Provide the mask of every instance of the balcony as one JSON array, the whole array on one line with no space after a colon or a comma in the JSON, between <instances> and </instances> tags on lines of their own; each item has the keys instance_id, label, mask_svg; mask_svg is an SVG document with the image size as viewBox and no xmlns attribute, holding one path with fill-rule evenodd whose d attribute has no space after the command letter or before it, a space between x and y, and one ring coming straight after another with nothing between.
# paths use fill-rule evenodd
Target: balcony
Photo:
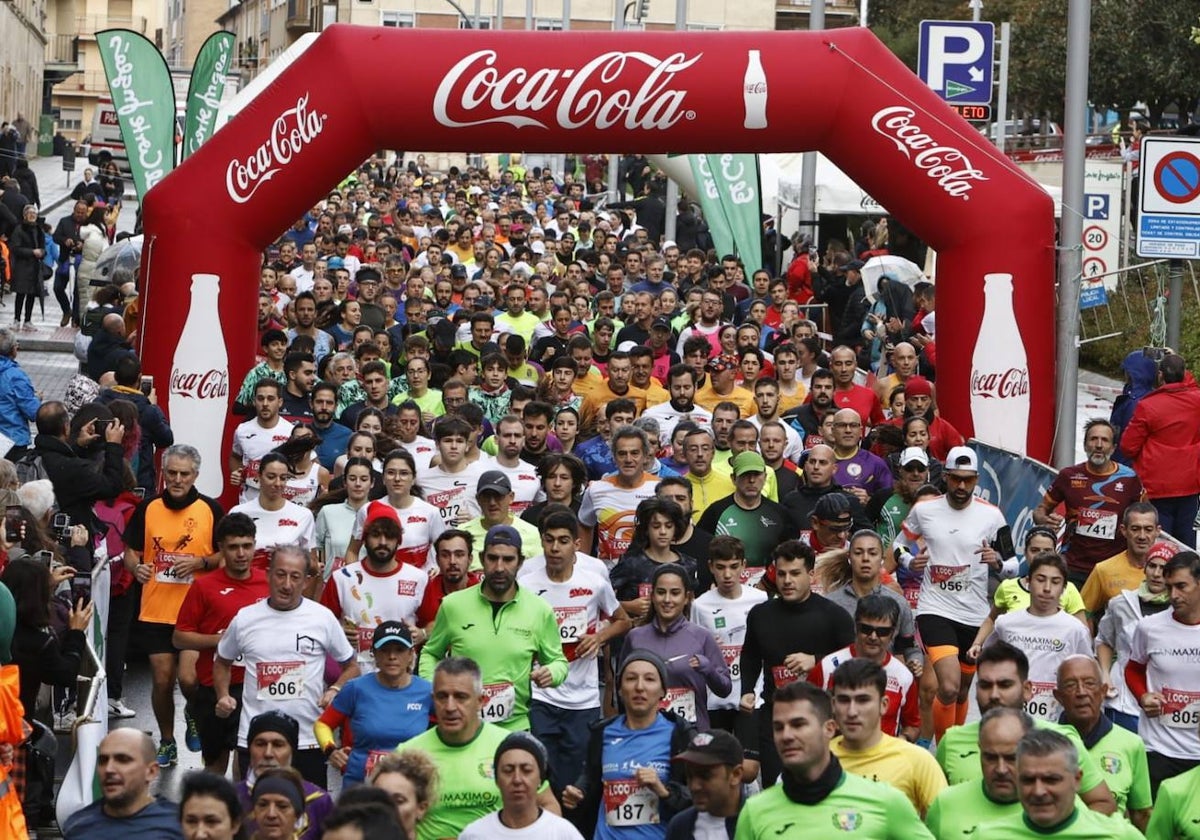
<instances>
[{"instance_id":1,"label":"balcony","mask_svg":"<svg viewBox=\"0 0 1200 840\"><path fill-rule=\"evenodd\" d=\"M105 73L101 70L91 70L76 73L57 84L52 91L56 94L93 96L101 96L110 94Z\"/></svg>"},{"instance_id":2,"label":"balcony","mask_svg":"<svg viewBox=\"0 0 1200 840\"><path fill-rule=\"evenodd\" d=\"M84 15L76 17L76 31L80 38L94 40L95 33L106 29L117 28L128 29L143 35L147 34L147 20L144 16L122 17L103 15Z\"/></svg>"},{"instance_id":3,"label":"balcony","mask_svg":"<svg viewBox=\"0 0 1200 840\"><path fill-rule=\"evenodd\" d=\"M309 31L311 27L310 5L309 0L287 0L287 9L286 28L290 31Z\"/></svg>"},{"instance_id":4,"label":"balcony","mask_svg":"<svg viewBox=\"0 0 1200 840\"><path fill-rule=\"evenodd\" d=\"M47 43L45 49L45 61L47 65L66 66L74 66L78 67L80 54L77 37L73 35L47 35Z\"/></svg>"}]
</instances>

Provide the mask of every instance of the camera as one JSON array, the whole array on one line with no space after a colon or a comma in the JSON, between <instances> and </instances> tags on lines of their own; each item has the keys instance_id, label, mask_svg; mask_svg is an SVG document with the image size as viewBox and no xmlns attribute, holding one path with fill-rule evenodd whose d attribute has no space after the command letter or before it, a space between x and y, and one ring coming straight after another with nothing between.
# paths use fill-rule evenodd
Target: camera
<instances>
[{"instance_id":1,"label":"camera","mask_svg":"<svg viewBox=\"0 0 1200 840\"><path fill-rule=\"evenodd\" d=\"M72 526L70 515L64 513L60 513L55 515L52 521L52 531L56 539L62 544L66 545L70 543Z\"/></svg>"},{"instance_id":2,"label":"camera","mask_svg":"<svg viewBox=\"0 0 1200 840\"><path fill-rule=\"evenodd\" d=\"M1159 347L1145 346L1142 350L1143 355L1148 358L1157 363L1162 361L1162 360L1168 353L1168 349Z\"/></svg>"},{"instance_id":3,"label":"camera","mask_svg":"<svg viewBox=\"0 0 1200 840\"><path fill-rule=\"evenodd\" d=\"M102 437L106 434L109 427L113 421L110 419L96 419L93 423L93 433Z\"/></svg>"}]
</instances>

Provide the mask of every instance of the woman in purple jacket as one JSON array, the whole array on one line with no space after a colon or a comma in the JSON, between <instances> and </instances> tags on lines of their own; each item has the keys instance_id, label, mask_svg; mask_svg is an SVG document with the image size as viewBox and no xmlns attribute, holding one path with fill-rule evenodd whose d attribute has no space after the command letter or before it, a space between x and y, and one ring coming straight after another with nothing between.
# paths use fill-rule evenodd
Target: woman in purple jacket
<instances>
[{"instance_id":1,"label":"woman in purple jacket","mask_svg":"<svg viewBox=\"0 0 1200 840\"><path fill-rule=\"evenodd\" d=\"M675 564L664 564L656 569L652 577L651 606L651 621L630 631L625 642L625 650L643 649L651 651L663 659L667 667L667 694L663 706L683 718L694 723L701 732L710 728L707 710L709 689L724 698L733 690L729 670L714 637L703 628L687 619L691 598L690 577L684 568Z\"/></svg>"}]
</instances>

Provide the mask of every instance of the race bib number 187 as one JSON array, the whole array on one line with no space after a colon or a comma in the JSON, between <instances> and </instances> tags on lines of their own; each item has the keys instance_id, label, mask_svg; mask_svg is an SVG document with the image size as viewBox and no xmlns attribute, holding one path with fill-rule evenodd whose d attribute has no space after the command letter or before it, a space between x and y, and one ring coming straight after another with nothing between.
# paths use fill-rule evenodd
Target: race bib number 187
<instances>
[{"instance_id":1,"label":"race bib number 187","mask_svg":"<svg viewBox=\"0 0 1200 840\"><path fill-rule=\"evenodd\" d=\"M606 824L613 827L625 827L658 824L659 820L658 797L653 791L639 784L635 778L604 781L604 811Z\"/></svg>"}]
</instances>

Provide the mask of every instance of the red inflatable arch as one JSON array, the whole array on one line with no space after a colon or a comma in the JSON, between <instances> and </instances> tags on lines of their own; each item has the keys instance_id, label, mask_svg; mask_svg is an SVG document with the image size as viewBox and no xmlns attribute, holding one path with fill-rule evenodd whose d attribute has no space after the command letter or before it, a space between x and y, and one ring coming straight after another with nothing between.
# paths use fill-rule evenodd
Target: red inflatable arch
<instances>
[{"instance_id":1,"label":"red inflatable arch","mask_svg":"<svg viewBox=\"0 0 1200 840\"><path fill-rule=\"evenodd\" d=\"M1051 198L947 107L868 31L696 33L565 33L422 31L333 25L256 100L146 196L141 341L147 374L154 375L178 440L196 444L205 458L199 489L221 496L227 448L236 422L228 410L238 382L254 362L256 302L261 252L332 185L379 147L436 150L520 149L532 152L761 152L821 150L939 253L938 279L939 399L942 413L960 429L1045 459L1050 454L1054 407L1053 222ZM1004 277L993 283L985 322L985 275L1011 275L1013 324ZM759 53L767 84L747 75L752 50ZM397 76L395 58L403 55L406 70Z\"/></svg>"}]
</instances>

